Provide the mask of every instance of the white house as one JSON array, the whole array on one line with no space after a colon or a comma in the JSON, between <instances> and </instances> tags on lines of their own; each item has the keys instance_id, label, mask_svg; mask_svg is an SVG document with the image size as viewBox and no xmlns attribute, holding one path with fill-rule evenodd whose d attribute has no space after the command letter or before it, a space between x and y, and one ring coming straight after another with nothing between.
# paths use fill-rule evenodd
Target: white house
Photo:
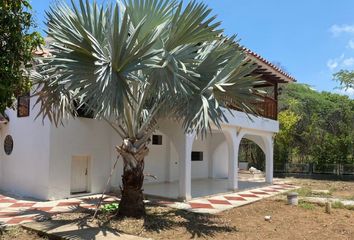
<instances>
[{"instance_id":1,"label":"white house","mask_svg":"<svg viewBox=\"0 0 354 240\"><path fill-rule=\"evenodd\" d=\"M47 121L35 120L37 113L37 107L33 107L35 99L19 98L17 111L7 109L8 122L0 120L0 189L12 193L44 200L65 198L85 194L89 194L102 192L116 157L115 146L121 143L121 139L115 133L105 122L86 118L79 118L68 120L64 125L57 128ZM156 176L156 179L148 179L144 185L145 193L187 200L197 196L238 189L238 155L241 138L246 138L254 142L264 151L266 158L266 182L271 183L273 178L273 135L279 131L279 124L276 119L277 113L277 106L278 84L293 82L295 79L250 50L244 49L248 57L256 62L258 67L254 74L262 74L263 78L267 83L259 87L267 89L269 95L262 104L258 106L262 113L263 117L249 117L244 113L234 110L232 115L227 112L229 123L224 123L221 130L214 128L212 134L205 139L201 139L193 134L185 134L178 123L167 120L161 121L158 130L152 138L152 142L145 166L145 173ZM118 189L123 165L119 162L111 182L111 189ZM207 191L203 190L201 186L192 184L207 183Z\"/></svg>"}]
</instances>

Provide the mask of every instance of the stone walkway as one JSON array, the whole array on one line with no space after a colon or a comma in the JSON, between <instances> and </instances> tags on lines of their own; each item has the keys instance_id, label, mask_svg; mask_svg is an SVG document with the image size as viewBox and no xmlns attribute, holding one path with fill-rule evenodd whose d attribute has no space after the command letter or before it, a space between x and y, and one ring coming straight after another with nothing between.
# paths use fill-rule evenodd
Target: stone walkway
<instances>
[{"instance_id":1,"label":"stone walkway","mask_svg":"<svg viewBox=\"0 0 354 240\"><path fill-rule=\"evenodd\" d=\"M38 219L45 218L51 215L64 212L68 212L76 210L78 208L95 209L97 203L102 195L94 195L85 197L77 198L66 199L55 201L38 201L24 200L15 198L0 194L0 225L14 225L33 221ZM117 201L117 198L107 195L104 198L103 204L111 203Z\"/></svg>"},{"instance_id":2,"label":"stone walkway","mask_svg":"<svg viewBox=\"0 0 354 240\"><path fill-rule=\"evenodd\" d=\"M0 225L14 225L37 220L45 219L54 214L65 212L75 211L79 208L94 209L101 196L102 195L94 195L86 197L66 199L55 201L31 201L18 199L3 195L0 194ZM184 202L154 201L154 203L174 208L181 209L197 213L203 213L214 214L222 211L241 206L269 197L286 192L298 187L284 183L278 183L276 184L250 190L233 193L221 194L209 197L194 199L188 202ZM104 198L103 204L114 202L120 200L115 197L107 195Z\"/></svg>"},{"instance_id":3,"label":"stone walkway","mask_svg":"<svg viewBox=\"0 0 354 240\"><path fill-rule=\"evenodd\" d=\"M262 199L270 197L293 190L299 187L284 183L279 183L272 185L268 186L234 193L220 194L213 196L194 199L188 202L174 202L160 201L160 203L173 208L182 209L192 212L199 213L211 214L215 214L226 210L245 205L258 201Z\"/></svg>"}]
</instances>

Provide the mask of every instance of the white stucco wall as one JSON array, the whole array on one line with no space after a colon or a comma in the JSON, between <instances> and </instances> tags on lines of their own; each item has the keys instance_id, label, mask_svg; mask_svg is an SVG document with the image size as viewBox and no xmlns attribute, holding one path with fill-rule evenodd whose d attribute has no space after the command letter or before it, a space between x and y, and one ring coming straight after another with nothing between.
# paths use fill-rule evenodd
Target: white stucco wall
<instances>
[{"instance_id":1,"label":"white stucco wall","mask_svg":"<svg viewBox=\"0 0 354 240\"><path fill-rule=\"evenodd\" d=\"M145 159L145 174L147 174L152 175L156 177L156 179L154 179L150 177L145 177L145 181L148 182L164 182L168 180L169 168L170 148L169 150L170 141L167 135L164 134L160 131L156 131L154 134L163 136L162 137L162 145L154 145L150 142L149 149L149 153L147 157Z\"/></svg>"},{"instance_id":2,"label":"white stucco wall","mask_svg":"<svg viewBox=\"0 0 354 240\"><path fill-rule=\"evenodd\" d=\"M113 157L111 153L113 148L111 139L112 129L103 121L99 121L91 119L81 118L74 119L76 120L71 119L64 123L64 125L57 128L53 126L50 131L51 146L50 147L50 167L49 171L50 179L50 189L48 197L50 199L69 197L71 188L71 165L72 157L76 155L90 156L89 179L89 189L91 193L97 193L102 192L110 172Z\"/></svg>"},{"instance_id":3,"label":"white stucco wall","mask_svg":"<svg viewBox=\"0 0 354 240\"><path fill-rule=\"evenodd\" d=\"M173 142L171 140L170 142L170 153L169 170L169 177L168 181L170 182L177 181L179 178L179 155L175 146Z\"/></svg>"},{"instance_id":4,"label":"white stucco wall","mask_svg":"<svg viewBox=\"0 0 354 240\"><path fill-rule=\"evenodd\" d=\"M211 167L212 167L211 172L211 177L214 178L227 178L228 176L228 148L226 140L223 133L214 133L210 139L210 148L209 146L210 151Z\"/></svg>"},{"instance_id":5,"label":"white stucco wall","mask_svg":"<svg viewBox=\"0 0 354 240\"><path fill-rule=\"evenodd\" d=\"M0 189L3 189L3 174L4 176L3 172L3 168L4 156L5 152L4 154L3 144L4 140L3 134L1 129L4 127L1 125L0 126Z\"/></svg>"},{"instance_id":6,"label":"white stucco wall","mask_svg":"<svg viewBox=\"0 0 354 240\"><path fill-rule=\"evenodd\" d=\"M0 189L18 194L43 199L56 199L70 197L71 183L71 162L73 156L90 156L89 180L89 189L91 193L101 193L105 184L117 155L115 146L121 144L122 139L103 121L82 118L72 119L64 123L64 126L56 127L47 122L43 125L41 119L34 121L37 110L33 109L30 117L17 118L15 111L7 111L11 122L0 127ZM145 173L157 176L157 181L147 177L145 183L154 182L176 181L180 178L179 171L180 167L179 158L179 151L185 140L183 131L179 124L166 119L159 124L159 129L155 134L163 135L163 145L149 145L150 151L145 163ZM210 135L204 140L197 137L194 141L192 151L203 151L203 161L193 161L191 165L192 179L212 177L217 178L225 178L228 174L228 147L223 134L219 129L216 134ZM260 136L278 131L279 125L277 121L259 118L249 120L245 114L236 112L233 118L229 116L229 123L225 125L245 130L250 129L253 134L247 133L244 137L254 141L264 149L265 146L261 137L254 137L254 134ZM121 177L123 170L122 160L120 159L113 175L111 186L117 190L121 182ZM14 140L14 151L9 157L4 153L3 144L4 137L10 133ZM31 103L35 102L31 98Z\"/></svg>"},{"instance_id":7,"label":"white stucco wall","mask_svg":"<svg viewBox=\"0 0 354 240\"><path fill-rule=\"evenodd\" d=\"M201 137L196 137L193 144L192 151L198 151L203 152L203 161L192 161L192 179L208 178L209 170L209 162L208 139L201 139Z\"/></svg>"},{"instance_id":8,"label":"white stucco wall","mask_svg":"<svg viewBox=\"0 0 354 240\"><path fill-rule=\"evenodd\" d=\"M2 125L0 130L1 134L1 153L0 186L2 190L24 196L28 196L41 199L46 199L48 194L49 176L49 164L48 160L49 156L49 146L50 142L49 135L49 123L46 121L44 125L40 119L34 120L38 111L37 107L32 110L35 99L31 99L30 117L17 118L17 112L12 110L7 110L6 112L10 120L8 124ZM7 134L12 135L14 142L14 146L12 154L7 156L4 152L4 139Z\"/></svg>"},{"instance_id":9,"label":"white stucco wall","mask_svg":"<svg viewBox=\"0 0 354 240\"><path fill-rule=\"evenodd\" d=\"M228 123L222 123L223 126L233 126L239 128L247 129L251 129L253 131L259 131L260 134L265 133L277 133L279 130L279 122L275 120L270 119L261 117L256 117L252 115L247 115L246 113L238 111L232 110L232 115L229 111L225 110L224 111L225 116L228 120Z\"/></svg>"},{"instance_id":10,"label":"white stucco wall","mask_svg":"<svg viewBox=\"0 0 354 240\"><path fill-rule=\"evenodd\" d=\"M116 166L114 170L110 184L111 188L115 191L119 191L119 187L122 181L121 182L121 177L123 173L123 163L122 158L119 158ZM110 152L111 152L112 159L111 164L111 168L113 168L113 167L118 155L116 149L114 148L122 143L122 140L118 134L113 131L112 131L110 135L111 148Z\"/></svg>"}]
</instances>

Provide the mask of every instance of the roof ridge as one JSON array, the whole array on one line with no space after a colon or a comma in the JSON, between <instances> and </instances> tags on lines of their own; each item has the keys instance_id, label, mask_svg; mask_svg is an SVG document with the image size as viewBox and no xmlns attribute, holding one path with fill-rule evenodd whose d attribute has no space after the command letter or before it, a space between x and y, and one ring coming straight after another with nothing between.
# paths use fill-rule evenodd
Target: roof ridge
<instances>
[{"instance_id":1,"label":"roof ridge","mask_svg":"<svg viewBox=\"0 0 354 240\"><path fill-rule=\"evenodd\" d=\"M294 77L280 68L263 57L259 54L246 47L242 46L241 49L242 50L246 53L253 56L275 70L287 77L294 81L296 81L295 77Z\"/></svg>"}]
</instances>

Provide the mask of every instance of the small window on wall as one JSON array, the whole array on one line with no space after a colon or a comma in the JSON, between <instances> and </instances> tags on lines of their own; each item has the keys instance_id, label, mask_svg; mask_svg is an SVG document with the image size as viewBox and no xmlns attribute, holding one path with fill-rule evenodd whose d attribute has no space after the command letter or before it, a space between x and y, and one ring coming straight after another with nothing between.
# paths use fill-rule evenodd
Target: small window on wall
<instances>
[{"instance_id":1,"label":"small window on wall","mask_svg":"<svg viewBox=\"0 0 354 240\"><path fill-rule=\"evenodd\" d=\"M193 151L191 155L191 160L194 161L203 161L203 152L197 151Z\"/></svg>"},{"instance_id":2,"label":"small window on wall","mask_svg":"<svg viewBox=\"0 0 354 240\"><path fill-rule=\"evenodd\" d=\"M4 143L4 150L7 155L10 155L12 153L13 149L13 145L14 145L12 136L11 135L7 135L5 138Z\"/></svg>"},{"instance_id":3,"label":"small window on wall","mask_svg":"<svg viewBox=\"0 0 354 240\"><path fill-rule=\"evenodd\" d=\"M153 135L152 138L152 144L155 145L162 145L162 135Z\"/></svg>"},{"instance_id":4,"label":"small window on wall","mask_svg":"<svg viewBox=\"0 0 354 240\"><path fill-rule=\"evenodd\" d=\"M17 117L28 117L30 114L30 95L29 93L18 97L17 102Z\"/></svg>"}]
</instances>

